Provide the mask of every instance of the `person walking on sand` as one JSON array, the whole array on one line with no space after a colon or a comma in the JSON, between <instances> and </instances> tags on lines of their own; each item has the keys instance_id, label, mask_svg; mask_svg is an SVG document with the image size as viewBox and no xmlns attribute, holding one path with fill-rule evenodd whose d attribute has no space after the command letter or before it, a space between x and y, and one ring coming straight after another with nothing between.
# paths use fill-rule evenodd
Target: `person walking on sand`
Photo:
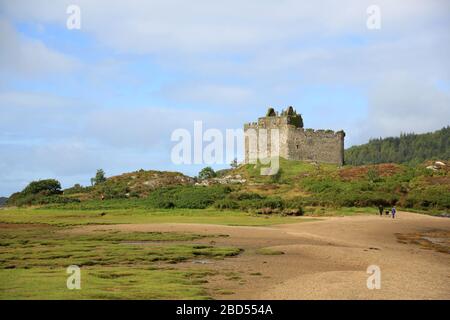
<instances>
[{"instance_id":1,"label":"person walking on sand","mask_svg":"<svg viewBox=\"0 0 450 320\"><path fill-rule=\"evenodd\" d=\"M392 213L392 218L395 219L396 214L396 210L395 206L394 206L391 211Z\"/></svg>"},{"instance_id":2,"label":"person walking on sand","mask_svg":"<svg viewBox=\"0 0 450 320\"><path fill-rule=\"evenodd\" d=\"M383 212L384 208L383 205L380 204L378 207L380 216L384 215L383 214Z\"/></svg>"}]
</instances>

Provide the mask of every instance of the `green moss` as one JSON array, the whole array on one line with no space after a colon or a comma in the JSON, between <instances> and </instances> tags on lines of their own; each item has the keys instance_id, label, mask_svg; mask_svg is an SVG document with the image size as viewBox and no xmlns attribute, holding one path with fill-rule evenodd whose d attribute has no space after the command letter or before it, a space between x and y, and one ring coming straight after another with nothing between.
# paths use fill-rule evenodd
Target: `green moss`
<instances>
[{"instance_id":1,"label":"green moss","mask_svg":"<svg viewBox=\"0 0 450 320\"><path fill-rule=\"evenodd\" d=\"M268 248L261 248L256 251L257 254L264 255L283 255L284 253L283 251L270 249Z\"/></svg>"},{"instance_id":2,"label":"green moss","mask_svg":"<svg viewBox=\"0 0 450 320\"><path fill-rule=\"evenodd\" d=\"M0 270L0 299L186 299L201 299L207 297L201 285L207 282L206 277L211 271L197 271L184 267L178 270L170 270L169 265L193 259L221 259L238 255L242 250L238 248L190 243L206 237L216 237L222 235L200 235L188 233L156 232L131 232L101 231L84 234L68 233L65 227L45 225L28 225L24 224L3 228L0 234ZM66 268L70 265L78 265L82 271L82 290L67 290L66 285Z\"/></svg>"},{"instance_id":3,"label":"green moss","mask_svg":"<svg viewBox=\"0 0 450 320\"><path fill-rule=\"evenodd\" d=\"M68 290L66 284L68 275L65 268L51 268L40 267L29 269L12 269L0 271L0 299L112 299L210 299L199 281L210 274L204 271L186 270L173 270L161 268L153 270L131 267L81 267L81 290Z\"/></svg>"}]
</instances>

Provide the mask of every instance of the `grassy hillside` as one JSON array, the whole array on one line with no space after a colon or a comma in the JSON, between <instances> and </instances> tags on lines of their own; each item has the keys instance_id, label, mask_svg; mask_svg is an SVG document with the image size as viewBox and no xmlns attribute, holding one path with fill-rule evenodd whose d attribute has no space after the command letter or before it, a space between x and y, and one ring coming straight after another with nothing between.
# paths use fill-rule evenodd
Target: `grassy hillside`
<instances>
[{"instance_id":1,"label":"grassy hillside","mask_svg":"<svg viewBox=\"0 0 450 320\"><path fill-rule=\"evenodd\" d=\"M396 205L405 208L431 212L450 212L450 162L435 165L434 161L425 162L418 165L395 164L391 163L340 167L329 164L318 164L280 159L280 169L276 175L268 176L261 175L261 165L247 165L225 172L229 176L238 176L244 183L219 184L215 179L207 180L206 185L195 185L194 179L175 172L139 171L112 177L92 187L82 187L78 186L61 191L56 188L51 195L46 192L30 193L29 187L11 197L9 205L43 205L47 208L57 208L70 210L163 209L201 209L214 208L220 210L232 210L263 214L278 213L293 215L315 212L321 208L360 208ZM44 186L50 183L60 184L52 180L36 182Z\"/></svg>"},{"instance_id":2,"label":"grassy hillside","mask_svg":"<svg viewBox=\"0 0 450 320\"><path fill-rule=\"evenodd\" d=\"M273 197L279 197L285 199L296 200L304 206L337 207L361 207L382 205L387 206L396 205L406 208L434 211L450 211L450 163L436 169L427 168L434 162L426 162L419 165L387 164L381 164L358 166L345 166L341 168L335 165L307 163L281 159L281 168L276 176L261 176L259 172L260 166L248 165L240 167L237 171L249 181L247 185L243 186L243 190Z\"/></svg>"},{"instance_id":3,"label":"grassy hillside","mask_svg":"<svg viewBox=\"0 0 450 320\"><path fill-rule=\"evenodd\" d=\"M155 171L151 170L147 171L141 169L141 170L129 173L126 173L108 178L104 183L98 184L92 187L81 189L73 188L64 190L64 194L79 197L84 197L88 199L99 198L103 195L105 199L130 198L140 198L148 196L153 191L159 188L171 186L190 185L194 184L194 179L178 172Z\"/></svg>"},{"instance_id":4,"label":"grassy hillside","mask_svg":"<svg viewBox=\"0 0 450 320\"><path fill-rule=\"evenodd\" d=\"M103 201L91 195L106 188L120 189L124 182L123 179L109 179L101 189L97 186L87 194L73 194L72 197L78 196L78 201L48 204L47 208L61 208L70 210L163 209L200 209L213 208L221 210L234 210L257 213L281 213L289 215L300 215L317 211L321 208L333 209L342 208L360 208L397 205L404 208L433 212L448 212L450 208L450 163L439 167L431 166L434 162L426 162L416 166L397 164L384 164L340 167L328 164L317 164L281 159L279 173L272 176L262 176L260 172L261 166L245 165L228 172L229 175L238 175L245 179L247 183L224 185L212 183L208 186L198 186L191 184L168 185L153 189L148 194L144 193L139 197L124 196L110 197ZM120 177L130 177L129 173ZM113 183L121 181L117 186Z\"/></svg>"},{"instance_id":5,"label":"grassy hillside","mask_svg":"<svg viewBox=\"0 0 450 320\"><path fill-rule=\"evenodd\" d=\"M399 137L392 137L381 139L372 139L366 144L351 147L345 151L345 160L346 164L357 165L384 163L409 163L418 164L429 159L450 160L450 126L448 126L432 133L420 134L403 134Z\"/></svg>"},{"instance_id":6,"label":"grassy hillside","mask_svg":"<svg viewBox=\"0 0 450 320\"><path fill-rule=\"evenodd\" d=\"M194 184L194 179L177 172L148 171L140 170L129 173L125 173L121 175L110 177L103 182L92 186L85 187L77 185L62 191L58 181L51 179L33 182L26 188L20 192L13 193L6 204L11 206L34 205L60 204L75 203L82 201L97 199L131 199L147 197L155 190L164 187L190 185ZM34 184L40 185L40 187L31 188L29 187ZM53 187L50 191L46 186L50 184Z\"/></svg>"}]
</instances>

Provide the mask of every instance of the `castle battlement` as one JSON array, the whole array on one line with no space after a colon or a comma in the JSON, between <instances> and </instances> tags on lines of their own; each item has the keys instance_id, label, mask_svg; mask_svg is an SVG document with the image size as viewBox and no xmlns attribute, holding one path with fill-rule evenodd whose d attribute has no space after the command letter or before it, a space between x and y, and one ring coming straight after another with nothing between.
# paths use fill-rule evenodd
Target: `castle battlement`
<instances>
[{"instance_id":1,"label":"castle battlement","mask_svg":"<svg viewBox=\"0 0 450 320\"><path fill-rule=\"evenodd\" d=\"M259 130L264 129L266 132L276 128L279 132L280 141L280 156L287 159L293 160L312 161L328 163L334 163L342 166L344 162L344 144L345 132L341 130L336 132L332 130L315 129L305 129L302 116L291 106L279 113L272 108L269 108L265 117L260 117L257 122L252 122L244 124L244 132L252 130L259 136ZM261 146L258 146L258 150L249 151L249 146L248 135L246 135L245 148L245 162L248 163L251 151L259 153Z\"/></svg>"}]
</instances>

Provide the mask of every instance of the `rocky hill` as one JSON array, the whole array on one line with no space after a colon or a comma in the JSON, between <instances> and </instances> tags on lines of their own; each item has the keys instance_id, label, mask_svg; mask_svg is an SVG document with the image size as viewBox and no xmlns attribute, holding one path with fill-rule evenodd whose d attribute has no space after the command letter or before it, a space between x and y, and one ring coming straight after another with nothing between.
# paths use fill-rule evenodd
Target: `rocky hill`
<instances>
[{"instance_id":1,"label":"rocky hill","mask_svg":"<svg viewBox=\"0 0 450 320\"><path fill-rule=\"evenodd\" d=\"M172 186L193 185L196 180L179 172L147 171L141 170L107 178L105 182L96 185L92 187L76 187L70 188L63 191L63 195L82 200L98 198L110 199L113 198L142 198L147 196L154 190L159 188Z\"/></svg>"}]
</instances>

